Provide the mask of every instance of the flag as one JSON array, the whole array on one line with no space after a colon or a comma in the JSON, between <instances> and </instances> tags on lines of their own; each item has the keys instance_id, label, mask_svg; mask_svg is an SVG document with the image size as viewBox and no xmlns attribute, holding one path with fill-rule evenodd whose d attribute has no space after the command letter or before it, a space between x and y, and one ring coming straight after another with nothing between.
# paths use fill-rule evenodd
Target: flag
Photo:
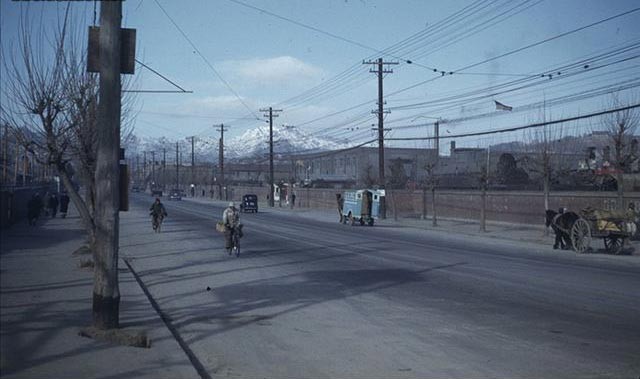
<instances>
[{"instance_id":1,"label":"flag","mask_svg":"<svg viewBox=\"0 0 640 379\"><path fill-rule=\"evenodd\" d=\"M496 106L496 110L499 110L512 111L513 107L505 105L505 104L499 102L494 100L495 106Z\"/></svg>"}]
</instances>

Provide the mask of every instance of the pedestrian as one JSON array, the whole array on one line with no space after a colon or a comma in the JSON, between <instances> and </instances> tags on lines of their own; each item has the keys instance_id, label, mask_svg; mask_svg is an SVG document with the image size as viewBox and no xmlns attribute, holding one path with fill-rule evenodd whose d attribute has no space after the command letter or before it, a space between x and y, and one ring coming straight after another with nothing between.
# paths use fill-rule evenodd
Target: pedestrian
<instances>
[{"instance_id":1,"label":"pedestrian","mask_svg":"<svg viewBox=\"0 0 640 379\"><path fill-rule=\"evenodd\" d=\"M42 200L40 197L39 193L35 192L32 196L27 205L28 221L29 226L35 226L42 210L43 206Z\"/></svg>"},{"instance_id":2,"label":"pedestrian","mask_svg":"<svg viewBox=\"0 0 640 379\"><path fill-rule=\"evenodd\" d=\"M205 197L205 189L202 189L202 197Z\"/></svg>"},{"instance_id":3,"label":"pedestrian","mask_svg":"<svg viewBox=\"0 0 640 379\"><path fill-rule=\"evenodd\" d=\"M339 222L342 223L343 223L343 213L344 199L340 193L338 193L337 195L336 193L337 207L339 215Z\"/></svg>"},{"instance_id":4,"label":"pedestrian","mask_svg":"<svg viewBox=\"0 0 640 379\"><path fill-rule=\"evenodd\" d=\"M49 198L48 202L48 206L50 214L52 218L55 218L57 213L59 202L56 194L52 193Z\"/></svg>"},{"instance_id":5,"label":"pedestrian","mask_svg":"<svg viewBox=\"0 0 640 379\"><path fill-rule=\"evenodd\" d=\"M295 193L292 193L291 198L291 208L294 208L295 207L295 203L296 197Z\"/></svg>"},{"instance_id":6,"label":"pedestrian","mask_svg":"<svg viewBox=\"0 0 640 379\"><path fill-rule=\"evenodd\" d=\"M50 213L49 203L50 193L47 191L41 199L42 204L41 211L42 212L43 210L44 214L44 217L49 217Z\"/></svg>"},{"instance_id":7,"label":"pedestrian","mask_svg":"<svg viewBox=\"0 0 640 379\"><path fill-rule=\"evenodd\" d=\"M70 200L70 199L66 192L63 192L60 197L60 210L61 218L66 218L66 216L68 211L68 207Z\"/></svg>"}]
</instances>

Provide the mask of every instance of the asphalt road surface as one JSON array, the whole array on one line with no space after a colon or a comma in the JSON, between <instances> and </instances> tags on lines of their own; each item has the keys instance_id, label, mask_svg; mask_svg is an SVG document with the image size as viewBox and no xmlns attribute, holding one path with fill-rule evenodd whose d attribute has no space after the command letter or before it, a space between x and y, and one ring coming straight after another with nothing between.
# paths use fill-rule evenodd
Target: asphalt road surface
<instances>
[{"instance_id":1,"label":"asphalt road surface","mask_svg":"<svg viewBox=\"0 0 640 379\"><path fill-rule=\"evenodd\" d=\"M326 219L316 220L262 208L258 214L241 214L245 232L240 258L230 257L222 250L223 238L214 231L215 221L221 218L223 208L189 201L167 202L168 217L160 234L152 233L147 209L152 199L139 195L132 197L132 210L121 218L121 254L128 260L203 377L260 378L505 378L638 378L640 374L640 264L554 251L546 247L440 234L409 228L385 226L348 226Z\"/></svg>"}]
</instances>

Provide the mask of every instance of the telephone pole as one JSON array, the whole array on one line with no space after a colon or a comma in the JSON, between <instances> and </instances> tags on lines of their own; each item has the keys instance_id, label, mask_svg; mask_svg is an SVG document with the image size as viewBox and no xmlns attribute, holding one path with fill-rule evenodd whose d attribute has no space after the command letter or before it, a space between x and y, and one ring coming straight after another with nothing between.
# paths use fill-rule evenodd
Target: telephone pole
<instances>
[{"instance_id":1,"label":"telephone pole","mask_svg":"<svg viewBox=\"0 0 640 379\"><path fill-rule=\"evenodd\" d=\"M224 124L220 124L219 126L215 125L214 126L218 127L217 131L220 131L219 148L219 160L220 174L219 172L220 180L218 181L219 191L219 199L223 201L223 197L222 190L224 189L225 196L224 199L227 200L227 193L225 184L224 169L224 131L229 130L225 128Z\"/></svg>"},{"instance_id":2,"label":"telephone pole","mask_svg":"<svg viewBox=\"0 0 640 379\"><path fill-rule=\"evenodd\" d=\"M190 136L191 142L191 179L189 184L190 192L193 198L194 196L195 198L195 186L194 188L195 182L195 157L194 152L195 140L195 136Z\"/></svg>"},{"instance_id":3,"label":"telephone pole","mask_svg":"<svg viewBox=\"0 0 640 379\"><path fill-rule=\"evenodd\" d=\"M152 192L156 185L155 182L156 182L155 177L155 167L156 163L155 156L155 151L153 151L151 152L152 156Z\"/></svg>"},{"instance_id":4,"label":"telephone pole","mask_svg":"<svg viewBox=\"0 0 640 379\"><path fill-rule=\"evenodd\" d=\"M119 218L120 201L119 178L121 98L121 35L122 1L106 1L100 3L99 60L99 97L96 139L98 141L95 178L96 182L95 233L94 258L95 269L92 310L93 318L93 326L99 329L119 328L119 312L120 296L118 280Z\"/></svg>"},{"instance_id":5,"label":"telephone pole","mask_svg":"<svg viewBox=\"0 0 640 379\"><path fill-rule=\"evenodd\" d=\"M268 117L269 121L269 151L270 171L269 186L270 184L269 197L269 206L274 208L274 174L273 151L273 118L279 116L276 114L272 114L275 112L282 112L282 110L274 110L272 107L260 109L261 112L270 112L263 116Z\"/></svg>"},{"instance_id":6,"label":"telephone pole","mask_svg":"<svg viewBox=\"0 0 640 379\"><path fill-rule=\"evenodd\" d=\"M376 61L363 61L363 64L377 65L377 69L370 69L370 73L376 73L378 78L378 111L372 111L372 113L377 113L378 117L378 143L379 147L378 151L379 155L379 179L380 187L384 189L386 185L384 163L385 165L384 154L384 115L383 82L383 74L388 73L393 73L392 69L384 69L384 65L395 65L399 62L384 62L382 58L380 58ZM386 218L386 205L383 201L381 204L381 217Z\"/></svg>"},{"instance_id":7,"label":"telephone pole","mask_svg":"<svg viewBox=\"0 0 640 379\"><path fill-rule=\"evenodd\" d=\"M162 172L162 189L164 192L166 185L166 147L163 147L163 153Z\"/></svg>"},{"instance_id":8,"label":"telephone pole","mask_svg":"<svg viewBox=\"0 0 640 379\"><path fill-rule=\"evenodd\" d=\"M175 157L176 165L176 189L179 189L179 148L178 141L176 141L176 159Z\"/></svg>"},{"instance_id":9,"label":"telephone pole","mask_svg":"<svg viewBox=\"0 0 640 379\"><path fill-rule=\"evenodd\" d=\"M142 177L144 188L145 191L146 189L146 170L147 162L146 151L143 151L143 168L142 173L143 179Z\"/></svg>"}]
</instances>

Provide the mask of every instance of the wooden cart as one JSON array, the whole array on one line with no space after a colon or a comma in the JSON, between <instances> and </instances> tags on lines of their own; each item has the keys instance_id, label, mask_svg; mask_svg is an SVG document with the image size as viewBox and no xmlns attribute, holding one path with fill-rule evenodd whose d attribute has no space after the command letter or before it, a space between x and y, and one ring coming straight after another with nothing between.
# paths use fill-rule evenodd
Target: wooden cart
<instances>
[{"instance_id":1,"label":"wooden cart","mask_svg":"<svg viewBox=\"0 0 640 379\"><path fill-rule=\"evenodd\" d=\"M607 252L613 254L620 254L623 250L627 239L636 233L636 225L632 216L625 213L587 208L580 212L577 218L567 232L573 249L578 253L583 253L587 251L593 238L602 238Z\"/></svg>"}]
</instances>

